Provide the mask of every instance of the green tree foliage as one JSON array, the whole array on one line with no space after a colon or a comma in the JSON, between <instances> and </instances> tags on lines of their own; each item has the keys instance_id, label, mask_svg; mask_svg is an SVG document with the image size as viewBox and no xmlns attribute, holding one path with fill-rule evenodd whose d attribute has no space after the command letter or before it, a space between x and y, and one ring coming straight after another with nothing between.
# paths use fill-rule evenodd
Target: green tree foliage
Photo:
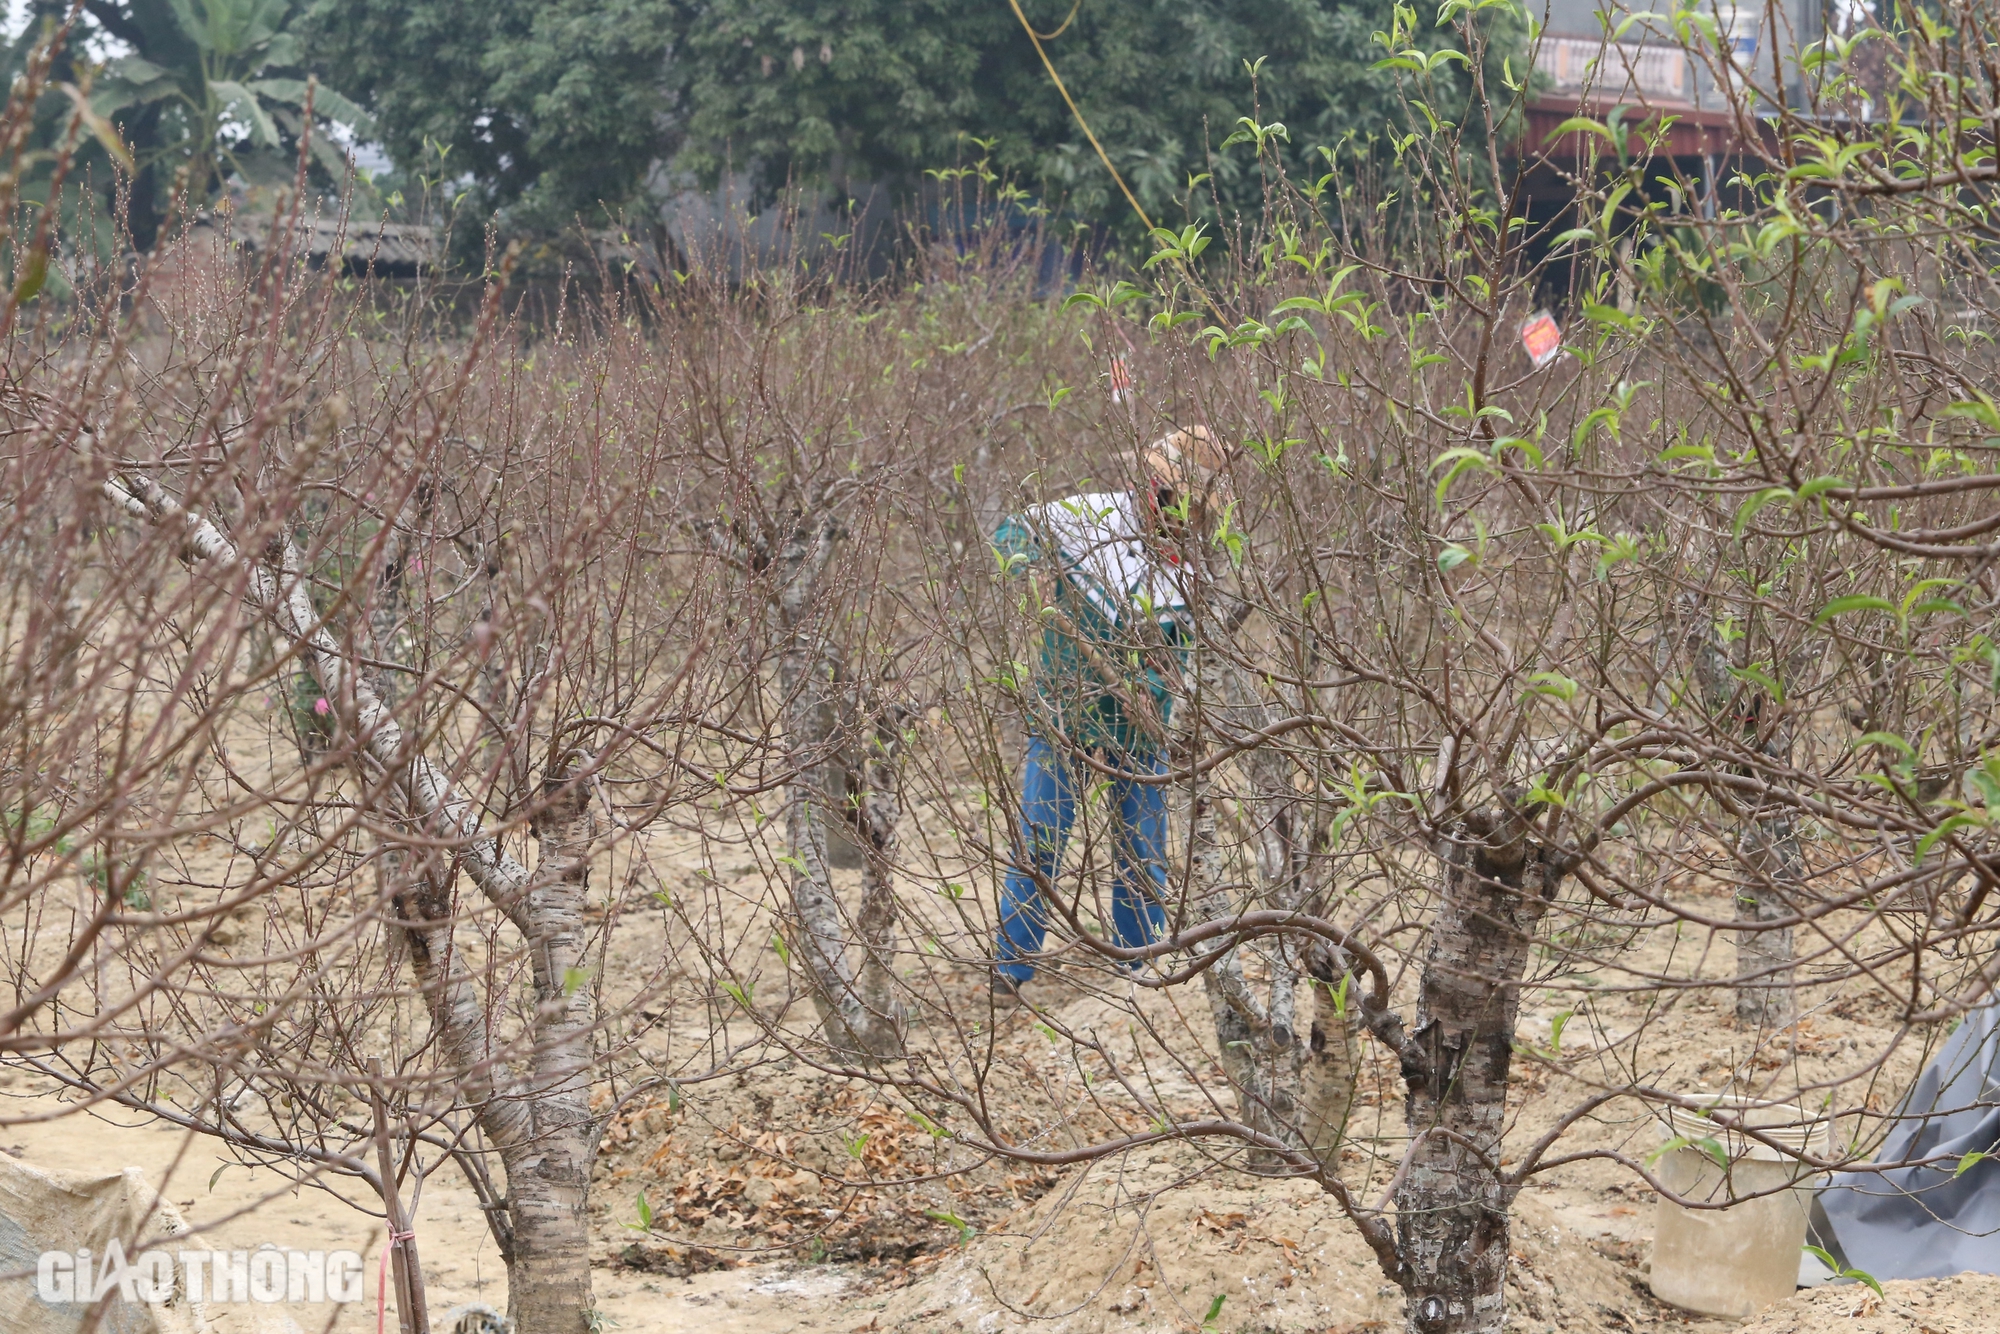
<instances>
[{"instance_id":1,"label":"green tree foliage","mask_svg":"<svg viewBox=\"0 0 2000 1334\"><path fill-rule=\"evenodd\" d=\"M232 174L252 184L292 178L309 97L313 111L340 120L365 135L374 129L370 118L338 92L324 87L309 90L300 40L288 27L289 0L128 0L122 9L136 40L134 53L112 60L99 78L92 100L99 113L124 114L132 125L144 120L155 132L134 140L140 166L163 162L186 172L186 188L195 207L208 203ZM347 174L347 160L323 133L307 139L324 170L337 182Z\"/></svg>"},{"instance_id":2,"label":"green tree foliage","mask_svg":"<svg viewBox=\"0 0 2000 1334\"><path fill-rule=\"evenodd\" d=\"M293 179L304 122L309 72L303 46L294 28L298 7L290 0L88 0L51 75L54 86L37 109L35 149L42 160L53 160L74 102L58 85L89 86L92 111L114 127L134 173L129 219L134 241L147 248L183 190L187 209L205 208L232 178L254 187ZM309 139L319 185L339 189L348 175L348 161L327 132L327 121L338 121L366 136L375 130L367 113L332 88L314 88L311 102L319 127ZM8 57L17 72L36 44L50 39L69 6L59 0L37 0ZM106 151L87 136L74 145L71 179L92 182L109 202L113 179ZM123 52L101 65L91 55L101 38L110 38Z\"/></svg>"},{"instance_id":3,"label":"green tree foliage","mask_svg":"<svg viewBox=\"0 0 2000 1334\"><path fill-rule=\"evenodd\" d=\"M555 225L636 199L663 162L677 179L705 186L743 170L764 199L791 181L856 194L874 185L901 192L966 153L966 135L992 141L991 164L1082 217L1136 232L1136 224L1005 0L478 0L313 0L314 51L332 82L370 102L396 161L413 166L443 145L449 171L470 172L492 205L512 209L521 220ZM1219 150L1253 102L1246 62L1264 59L1256 84L1257 119L1287 125L1282 156L1302 170L1313 146L1380 129L1400 115L1372 34L1391 25L1389 0L1080 0L1022 0L1028 20L1051 38L1045 48L1087 119L1150 214L1177 219L1191 173L1210 172L1223 209L1258 205L1262 186L1249 150Z\"/></svg>"},{"instance_id":4,"label":"green tree foliage","mask_svg":"<svg viewBox=\"0 0 2000 1334\"><path fill-rule=\"evenodd\" d=\"M791 174L858 181L897 181L953 158L960 133L993 139L992 164L1087 218L1131 226L1127 205L1094 154L1006 0L970 6L948 0L715 0L687 30L691 59L675 66L677 102L685 109L688 142L679 162L708 181L729 161L753 166L767 191ZM1313 145L1336 143L1348 130L1378 131L1398 115L1390 79L1370 68L1379 55L1371 34L1389 25L1389 4L1327 0L1081 0L1022 0L1025 15L1041 34L1056 71L1143 207L1156 220L1176 218L1191 175L1210 171L1224 208L1261 207L1261 185L1251 154L1217 151L1253 105L1248 63L1263 60L1256 88L1258 120L1287 125L1290 165L1300 169Z\"/></svg>"},{"instance_id":5,"label":"green tree foliage","mask_svg":"<svg viewBox=\"0 0 2000 1334\"><path fill-rule=\"evenodd\" d=\"M92 235L101 251L107 251L113 240L108 209L109 187L113 179L110 153L92 132L79 125L79 134L71 138L71 121L76 118L78 99L70 93L87 74L87 60L80 63L73 45L54 51L44 88L33 109L13 175L16 202L38 209L45 204L66 151L69 206L62 210L61 224L66 234L77 236ZM24 77L53 32L59 16L45 12L57 6L57 0L35 0L21 32L0 51L4 77L11 86ZM93 208L79 211L85 184L103 187Z\"/></svg>"},{"instance_id":6,"label":"green tree foliage","mask_svg":"<svg viewBox=\"0 0 2000 1334\"><path fill-rule=\"evenodd\" d=\"M676 47L677 7L655 0L312 0L309 13L315 56L332 81L369 102L381 127L380 140L399 167L469 175L488 206L507 209L524 225L559 227L580 215L594 221L641 194L652 167L680 142L673 125L667 54Z\"/></svg>"}]
</instances>

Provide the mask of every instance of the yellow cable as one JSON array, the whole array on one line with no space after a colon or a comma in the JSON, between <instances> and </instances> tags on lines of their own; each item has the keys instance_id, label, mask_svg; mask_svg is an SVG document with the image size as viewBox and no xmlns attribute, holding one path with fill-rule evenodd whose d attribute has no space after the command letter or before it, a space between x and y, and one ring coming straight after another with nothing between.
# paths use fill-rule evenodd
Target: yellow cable
<instances>
[{"instance_id":1,"label":"yellow cable","mask_svg":"<svg viewBox=\"0 0 2000 1334\"><path fill-rule=\"evenodd\" d=\"M1128 202L1149 232L1153 229L1153 224L1113 164L1085 120L1042 46L1042 40L1029 23L1018 0L1009 0L1010 5L1029 37L1049 74L1082 130L1123 193Z\"/></svg>"},{"instance_id":2,"label":"yellow cable","mask_svg":"<svg viewBox=\"0 0 2000 1334\"><path fill-rule=\"evenodd\" d=\"M1071 24L1079 11L1081 0L1073 0L1072 8L1065 20L1054 32L1046 34L1035 34L1042 41L1052 41L1061 36Z\"/></svg>"}]
</instances>

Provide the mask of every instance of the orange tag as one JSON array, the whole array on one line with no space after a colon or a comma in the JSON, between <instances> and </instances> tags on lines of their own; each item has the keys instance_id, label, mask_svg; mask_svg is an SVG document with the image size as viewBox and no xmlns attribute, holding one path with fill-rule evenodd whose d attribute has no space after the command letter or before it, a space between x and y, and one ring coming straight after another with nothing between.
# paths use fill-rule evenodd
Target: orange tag
<instances>
[{"instance_id":1,"label":"orange tag","mask_svg":"<svg viewBox=\"0 0 2000 1334\"><path fill-rule=\"evenodd\" d=\"M1542 310L1537 312L1522 324L1520 332L1522 345L1530 357L1536 369L1541 369L1558 356L1562 349L1562 337L1559 327L1548 311Z\"/></svg>"}]
</instances>

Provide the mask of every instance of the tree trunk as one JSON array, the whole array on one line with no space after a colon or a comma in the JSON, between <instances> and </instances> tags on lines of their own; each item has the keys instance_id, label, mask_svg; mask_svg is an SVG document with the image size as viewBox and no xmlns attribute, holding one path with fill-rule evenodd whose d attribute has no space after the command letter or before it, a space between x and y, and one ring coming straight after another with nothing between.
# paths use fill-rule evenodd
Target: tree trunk
<instances>
[{"instance_id":1,"label":"tree trunk","mask_svg":"<svg viewBox=\"0 0 2000 1334\"><path fill-rule=\"evenodd\" d=\"M1304 1146L1298 1122L1302 1051L1295 1037L1298 973L1291 950L1281 938L1260 949L1271 981L1262 999L1243 974L1243 947L1236 947L1203 973L1216 1033L1220 1064L1235 1094L1238 1120L1249 1128L1282 1141ZM1253 836L1260 907L1297 907L1302 873L1294 838L1296 796L1290 791L1282 756L1260 746L1248 755L1252 794L1246 805L1256 825ZM1227 860L1216 834L1217 798L1208 772L1192 779L1189 810L1193 885L1200 917L1223 918L1252 906L1231 895ZM1252 730L1267 721L1234 665L1196 650L1193 695L1198 704L1182 711L1191 722L1206 719ZM1276 1170L1285 1160L1269 1150L1254 1149L1248 1157L1252 1170Z\"/></svg>"},{"instance_id":2,"label":"tree trunk","mask_svg":"<svg viewBox=\"0 0 2000 1334\"><path fill-rule=\"evenodd\" d=\"M1338 1175L1340 1146L1346 1137L1359 1067L1358 1032L1359 984L1330 964L1312 987L1314 1006L1299 1105L1299 1124L1311 1153L1328 1175Z\"/></svg>"},{"instance_id":3,"label":"tree trunk","mask_svg":"<svg viewBox=\"0 0 2000 1334\"><path fill-rule=\"evenodd\" d=\"M1791 1024L1796 1016L1793 927L1737 931L1737 968L1741 978L1736 993L1736 1015L1740 1026L1760 1032L1775 1032ZM1795 818L1786 814L1754 821L1741 837L1742 860L1753 878L1736 892L1735 918L1741 922L1764 922L1793 916L1795 909L1785 889L1799 885L1804 872Z\"/></svg>"},{"instance_id":4,"label":"tree trunk","mask_svg":"<svg viewBox=\"0 0 2000 1334\"><path fill-rule=\"evenodd\" d=\"M901 812L899 774L902 741L901 710L883 700L870 700L869 719L854 820L863 852L863 895L855 927L864 956L859 980L860 1000L872 1023L893 1027L900 1045L905 1013L890 964L895 947L896 907L893 880L893 856Z\"/></svg>"},{"instance_id":5,"label":"tree trunk","mask_svg":"<svg viewBox=\"0 0 2000 1334\"><path fill-rule=\"evenodd\" d=\"M1469 816L1444 854L1444 881L1421 982L1411 1055L1404 1060L1407 1123L1414 1138L1407 1172L1395 1195L1409 1334L1498 1334L1503 1323L1512 1190L1498 1178L1507 1089L1520 992L1536 927L1561 875L1530 844L1520 816L1487 809Z\"/></svg>"},{"instance_id":6,"label":"tree trunk","mask_svg":"<svg viewBox=\"0 0 2000 1334\"><path fill-rule=\"evenodd\" d=\"M530 1080L518 1097L527 1112L526 1134L501 1146L515 1249L514 1263L509 1266L509 1308L515 1329L550 1334L588 1334L593 1303L588 1251L587 1198L600 1127L589 1106L594 992L586 976L585 900L594 830L588 788L561 769L544 783L543 803L533 821L541 853L525 911L536 932L528 943L537 1000Z\"/></svg>"},{"instance_id":7,"label":"tree trunk","mask_svg":"<svg viewBox=\"0 0 2000 1334\"><path fill-rule=\"evenodd\" d=\"M1767 818L1753 818L1738 838L1738 853L1747 875L1736 891L1734 919L1747 923L1766 922L1791 916L1796 895L1787 892L1799 883L1804 868L1794 818L1782 811ZM1748 682L1735 679L1706 608L1690 599L1683 601L1682 611L1693 623L1690 632L1695 654L1694 674L1708 712L1730 741L1775 757L1787 750L1782 725L1760 740L1760 715L1767 702ZM1739 1025L1758 1031L1774 1031L1791 1023L1795 1015L1793 930L1789 927L1735 932L1737 962L1736 1015Z\"/></svg>"},{"instance_id":8,"label":"tree trunk","mask_svg":"<svg viewBox=\"0 0 2000 1334\"><path fill-rule=\"evenodd\" d=\"M385 519L389 530L383 542L374 593L367 610L372 653L378 664L372 680L376 693L385 705L393 708L403 694L404 683L397 668L402 665L401 634L406 609L405 586L416 545L412 537L413 529L402 522L400 513L392 512ZM415 487L415 524L428 526L437 488L426 480Z\"/></svg>"},{"instance_id":9,"label":"tree trunk","mask_svg":"<svg viewBox=\"0 0 2000 1334\"><path fill-rule=\"evenodd\" d=\"M1297 946L1288 936L1280 935L1253 942L1252 947L1263 957L1268 978L1265 1026L1256 1035L1251 1050L1272 1128L1282 1127L1281 1138L1297 1143L1309 1140L1299 1122L1302 1077L1308 1054L1298 1039L1297 992L1300 980ZM1253 823L1261 907L1296 910L1302 906L1305 879L1304 850L1299 839L1300 805L1286 757L1273 747L1258 747L1245 758L1251 789L1246 811ZM1231 668L1232 694L1253 727L1276 722L1272 709L1256 706L1240 673ZM1252 1156L1253 1165L1276 1167L1282 1161L1274 1154Z\"/></svg>"},{"instance_id":10,"label":"tree trunk","mask_svg":"<svg viewBox=\"0 0 2000 1334\"><path fill-rule=\"evenodd\" d=\"M818 605L819 581L838 535L833 523L800 523L782 544L776 559L781 582L776 612L786 640L779 666L787 756L795 775L787 787L786 828L791 870L791 896L799 938L795 945L812 985L813 999L830 1046L845 1056L881 1060L902 1053L902 1017L877 949L888 945L894 919L886 867L896 807L891 783L885 801L863 801L876 818L892 821L869 834L874 845L864 877L870 889L863 913L864 970L877 969L866 996L848 955L846 927L829 875L823 768L835 754L826 719L834 716L834 674ZM891 763L893 755L880 755L876 762Z\"/></svg>"}]
</instances>

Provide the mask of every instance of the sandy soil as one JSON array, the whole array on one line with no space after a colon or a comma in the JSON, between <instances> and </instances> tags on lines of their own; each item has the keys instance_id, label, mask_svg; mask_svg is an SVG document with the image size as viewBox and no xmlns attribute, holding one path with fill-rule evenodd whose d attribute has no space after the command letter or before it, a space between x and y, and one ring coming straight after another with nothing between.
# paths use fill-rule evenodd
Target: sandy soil
<instances>
[{"instance_id":1,"label":"sandy soil","mask_svg":"<svg viewBox=\"0 0 2000 1334\"><path fill-rule=\"evenodd\" d=\"M1739 1327L1746 1334L1986 1334L2000 1328L2000 1277L1964 1274L1948 1278L1884 1283L1881 1297L1859 1283L1825 1287L1801 1294Z\"/></svg>"},{"instance_id":2,"label":"sandy soil","mask_svg":"<svg viewBox=\"0 0 2000 1334\"><path fill-rule=\"evenodd\" d=\"M1069 1174L1033 1203L1018 1206L963 1244L937 1240L908 1264L770 1261L684 1274L646 1271L618 1261L622 1239L600 1226L595 1290L612 1328L668 1334L838 1334L888 1330L950 1334L1044 1328L1058 1334L1197 1329L1219 1295L1224 1299L1206 1327L1220 1331L1362 1331L1400 1329L1399 1302L1355 1232L1319 1194L1301 1183L1202 1178L1205 1162L1179 1148ZM1685 1316L1655 1301L1643 1286L1643 1248L1652 1209L1637 1210L1607 1228L1589 1197L1547 1189L1524 1194L1515 1213L1509 1328L1534 1334L1646 1329L1712 1334L1984 1334L2000 1327L2000 1279L1978 1276L1885 1285L1886 1299L1855 1283L1806 1292L1744 1325ZM144 1166L211 1245L222 1248L349 1246L367 1252L368 1300L361 1308L212 1306L218 1334L373 1330L379 1223L325 1196L228 1163L208 1149L168 1129L71 1117L11 1127L5 1149L29 1162L72 1169ZM505 1279L467 1190L442 1172L426 1186L418 1216L421 1252L434 1313L474 1300L505 1308Z\"/></svg>"}]
</instances>

